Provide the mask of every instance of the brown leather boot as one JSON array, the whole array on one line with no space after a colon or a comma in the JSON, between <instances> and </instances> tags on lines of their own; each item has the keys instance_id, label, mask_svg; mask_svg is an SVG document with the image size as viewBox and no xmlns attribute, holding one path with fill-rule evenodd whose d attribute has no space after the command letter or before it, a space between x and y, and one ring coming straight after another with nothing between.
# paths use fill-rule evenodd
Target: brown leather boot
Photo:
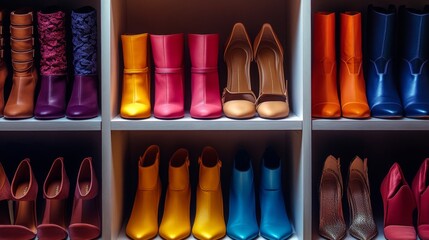
<instances>
[{"instance_id":1,"label":"brown leather boot","mask_svg":"<svg viewBox=\"0 0 429 240\"><path fill-rule=\"evenodd\" d=\"M4 60L4 40L3 35L4 37L3 27L3 23L4 13L1 9L0 12L0 117L4 116L3 115L4 103L4 86L8 71Z\"/></svg>"},{"instance_id":2,"label":"brown leather boot","mask_svg":"<svg viewBox=\"0 0 429 240\"><path fill-rule=\"evenodd\" d=\"M37 72L34 66L34 55L33 20L33 11L23 10L12 11L10 15L11 49L11 54L13 70L13 82L12 89L4 110L4 117L7 118L16 119L29 118L33 116L34 100L35 89L37 81Z\"/></svg>"}]
</instances>

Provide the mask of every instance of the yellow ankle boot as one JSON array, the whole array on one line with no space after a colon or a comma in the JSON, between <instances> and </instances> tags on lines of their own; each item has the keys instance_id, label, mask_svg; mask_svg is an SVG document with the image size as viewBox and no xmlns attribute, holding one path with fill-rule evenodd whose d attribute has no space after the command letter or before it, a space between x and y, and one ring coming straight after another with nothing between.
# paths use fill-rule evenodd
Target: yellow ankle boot
<instances>
[{"instance_id":1,"label":"yellow ankle boot","mask_svg":"<svg viewBox=\"0 0 429 240\"><path fill-rule=\"evenodd\" d=\"M139 161L139 177L138 186L131 215L126 228L126 234L133 239L153 239L158 234L158 209L161 192L161 182L158 174L159 168L159 147L155 145L151 145L146 151Z\"/></svg>"},{"instance_id":2,"label":"yellow ankle boot","mask_svg":"<svg viewBox=\"0 0 429 240\"><path fill-rule=\"evenodd\" d=\"M182 148L175 152L170 160L169 167L169 184L167 190L162 221L159 229L159 233L162 238L168 240L183 239L189 236L191 231L190 222L190 206L191 194L189 180L189 164L188 151Z\"/></svg>"},{"instance_id":3,"label":"yellow ankle boot","mask_svg":"<svg viewBox=\"0 0 429 240\"><path fill-rule=\"evenodd\" d=\"M132 35L121 35L123 49L124 65L123 83L121 107L120 108L120 115L122 118L135 119L147 118L151 116L150 91L150 73L148 65L147 46L147 40L148 36L147 32L142 34Z\"/></svg>"},{"instance_id":4,"label":"yellow ankle boot","mask_svg":"<svg viewBox=\"0 0 429 240\"><path fill-rule=\"evenodd\" d=\"M225 235L226 231L223 209L223 202L220 178L220 169L222 164L218 157L216 150L211 147L205 147L198 161L200 166L199 173L199 183L196 192L196 214L192 232L193 236L199 239L220 239Z\"/></svg>"}]
</instances>

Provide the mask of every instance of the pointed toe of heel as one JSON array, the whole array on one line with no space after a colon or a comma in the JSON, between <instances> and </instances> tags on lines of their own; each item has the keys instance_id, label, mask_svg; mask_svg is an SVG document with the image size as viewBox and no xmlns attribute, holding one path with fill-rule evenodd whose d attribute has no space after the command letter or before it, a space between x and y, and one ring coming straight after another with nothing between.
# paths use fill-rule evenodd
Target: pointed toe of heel
<instances>
[{"instance_id":1,"label":"pointed toe of heel","mask_svg":"<svg viewBox=\"0 0 429 240\"><path fill-rule=\"evenodd\" d=\"M80 240L84 240L93 239L97 238L100 234L100 230L99 227L89 224L81 223L77 223L79 224L73 224L69 226L69 234L71 239Z\"/></svg>"},{"instance_id":2,"label":"pointed toe of heel","mask_svg":"<svg viewBox=\"0 0 429 240\"><path fill-rule=\"evenodd\" d=\"M374 117L379 118L399 118L403 116L403 110L401 105L394 103L382 103L384 104L379 104L372 107L371 111L371 115Z\"/></svg>"},{"instance_id":3,"label":"pointed toe of heel","mask_svg":"<svg viewBox=\"0 0 429 240\"><path fill-rule=\"evenodd\" d=\"M384 228L384 234L386 238L386 239L393 240L413 240L417 239L416 231L415 231L414 227L410 226L393 225L389 225Z\"/></svg>"},{"instance_id":4,"label":"pointed toe of heel","mask_svg":"<svg viewBox=\"0 0 429 240\"><path fill-rule=\"evenodd\" d=\"M323 104L318 104L312 108L312 115L313 117L322 118L337 118L341 117L341 112L339 104L335 103L325 103Z\"/></svg>"},{"instance_id":5,"label":"pointed toe of heel","mask_svg":"<svg viewBox=\"0 0 429 240\"><path fill-rule=\"evenodd\" d=\"M257 108L258 115L262 118L272 119L285 118L289 115L289 106L287 102L279 101L267 101L269 102L264 102L259 104Z\"/></svg>"},{"instance_id":6,"label":"pointed toe of heel","mask_svg":"<svg viewBox=\"0 0 429 240\"><path fill-rule=\"evenodd\" d=\"M368 105L365 103L361 103L357 102L355 103L347 103L343 105L342 109L342 113L343 117L348 118L360 119L365 118L369 118L370 116L370 111Z\"/></svg>"},{"instance_id":7,"label":"pointed toe of heel","mask_svg":"<svg viewBox=\"0 0 429 240\"><path fill-rule=\"evenodd\" d=\"M223 110L225 115L230 118L239 119L246 119L254 117L256 112L254 103L246 100L230 100L232 101L225 102L223 105Z\"/></svg>"},{"instance_id":8,"label":"pointed toe of heel","mask_svg":"<svg viewBox=\"0 0 429 240\"><path fill-rule=\"evenodd\" d=\"M411 118L429 118L429 102L428 104L422 103L424 104L420 104L416 103L417 104L411 104L406 107L405 106L404 112L405 110L405 116Z\"/></svg>"},{"instance_id":9,"label":"pointed toe of heel","mask_svg":"<svg viewBox=\"0 0 429 240\"><path fill-rule=\"evenodd\" d=\"M120 114L122 118L133 119L138 119L147 118L151 116L151 112L150 114L151 109L150 105L145 104L141 103L132 103L124 105L123 105L121 109L121 114Z\"/></svg>"},{"instance_id":10,"label":"pointed toe of heel","mask_svg":"<svg viewBox=\"0 0 429 240\"><path fill-rule=\"evenodd\" d=\"M258 235L257 225L256 228L249 227L249 225L245 224L238 224L236 225L228 226L227 229L227 234L230 238L238 240L255 239Z\"/></svg>"},{"instance_id":11,"label":"pointed toe of heel","mask_svg":"<svg viewBox=\"0 0 429 240\"><path fill-rule=\"evenodd\" d=\"M67 235L67 231L63 228L55 224L42 224L37 227L37 235L39 239L66 239L68 234Z\"/></svg>"},{"instance_id":12,"label":"pointed toe of heel","mask_svg":"<svg viewBox=\"0 0 429 240\"><path fill-rule=\"evenodd\" d=\"M24 226L18 225L3 225L1 226L0 227L0 239L8 240L12 239L17 240L27 240L34 239L36 235L36 233L32 230ZM8 236L4 238L3 237L3 236Z\"/></svg>"}]
</instances>

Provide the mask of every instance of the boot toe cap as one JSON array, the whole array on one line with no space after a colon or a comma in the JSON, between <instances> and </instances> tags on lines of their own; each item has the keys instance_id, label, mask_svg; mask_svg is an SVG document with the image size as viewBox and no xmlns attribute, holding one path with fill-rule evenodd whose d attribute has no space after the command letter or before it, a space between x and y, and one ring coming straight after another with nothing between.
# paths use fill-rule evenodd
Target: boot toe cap
<instances>
[{"instance_id":1,"label":"boot toe cap","mask_svg":"<svg viewBox=\"0 0 429 240\"><path fill-rule=\"evenodd\" d=\"M386 238L386 239L393 240L400 240L398 239L407 240L415 239L417 238L415 230L413 226L407 226L393 225L389 225L384 228L384 234Z\"/></svg>"},{"instance_id":2,"label":"boot toe cap","mask_svg":"<svg viewBox=\"0 0 429 240\"><path fill-rule=\"evenodd\" d=\"M211 118L218 118L222 116L222 108L220 104L200 104L198 105L193 105L195 106L191 107L190 112L191 117L196 118L210 119Z\"/></svg>"},{"instance_id":3,"label":"boot toe cap","mask_svg":"<svg viewBox=\"0 0 429 240\"><path fill-rule=\"evenodd\" d=\"M348 118L355 118L359 119L364 118L369 118L370 116L370 111L369 107L366 103L358 102L351 102L349 103L345 103L342 107L342 113L343 117Z\"/></svg>"},{"instance_id":4,"label":"boot toe cap","mask_svg":"<svg viewBox=\"0 0 429 240\"><path fill-rule=\"evenodd\" d=\"M184 108L183 104L179 103L167 103L163 104L156 104L154 108L154 116L158 118L165 119L171 119L182 118L184 115Z\"/></svg>"},{"instance_id":5,"label":"boot toe cap","mask_svg":"<svg viewBox=\"0 0 429 240\"><path fill-rule=\"evenodd\" d=\"M318 104L312 107L312 115L313 117L324 118L337 118L341 117L341 114L340 105L335 103L325 103L321 104Z\"/></svg>"},{"instance_id":6,"label":"boot toe cap","mask_svg":"<svg viewBox=\"0 0 429 240\"><path fill-rule=\"evenodd\" d=\"M420 239L425 240L429 240L429 225L427 224L422 224L424 225L419 225L418 228L418 234Z\"/></svg>"},{"instance_id":7,"label":"boot toe cap","mask_svg":"<svg viewBox=\"0 0 429 240\"><path fill-rule=\"evenodd\" d=\"M429 103L416 103L414 104L410 104L404 109L405 111L405 115L406 117L415 118L429 118Z\"/></svg>"},{"instance_id":8,"label":"boot toe cap","mask_svg":"<svg viewBox=\"0 0 429 240\"><path fill-rule=\"evenodd\" d=\"M257 237L258 235L258 227L256 226L251 226L248 224L237 224L233 225L228 225L227 228L227 235L233 239L245 240L246 239L253 239Z\"/></svg>"},{"instance_id":9,"label":"boot toe cap","mask_svg":"<svg viewBox=\"0 0 429 240\"><path fill-rule=\"evenodd\" d=\"M43 106L39 105L36 105L36 108L34 112L34 117L37 119L52 119L61 118L65 116L65 111L64 107L58 106L47 105Z\"/></svg>"},{"instance_id":10,"label":"boot toe cap","mask_svg":"<svg viewBox=\"0 0 429 240\"><path fill-rule=\"evenodd\" d=\"M151 116L151 109L150 105L145 104L141 103L131 103L133 104L129 104L121 106L120 116L123 118L132 119L136 119L147 118Z\"/></svg>"},{"instance_id":11,"label":"boot toe cap","mask_svg":"<svg viewBox=\"0 0 429 240\"><path fill-rule=\"evenodd\" d=\"M403 116L403 110L401 105L400 104L392 103L381 103L383 104L378 104L373 106L371 110L371 114L373 117L382 118L399 118Z\"/></svg>"},{"instance_id":12,"label":"boot toe cap","mask_svg":"<svg viewBox=\"0 0 429 240\"><path fill-rule=\"evenodd\" d=\"M98 109L97 107L81 105L76 105L78 106L69 106L66 111L66 114L67 118L74 119L87 119L94 118L98 116Z\"/></svg>"}]
</instances>

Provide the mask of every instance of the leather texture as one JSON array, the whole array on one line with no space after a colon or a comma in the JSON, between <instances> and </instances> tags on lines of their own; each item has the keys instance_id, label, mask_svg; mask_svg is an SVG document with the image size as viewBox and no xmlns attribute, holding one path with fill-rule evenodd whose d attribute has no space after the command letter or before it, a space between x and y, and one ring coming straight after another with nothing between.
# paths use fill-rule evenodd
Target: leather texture
<instances>
[{"instance_id":1,"label":"leather texture","mask_svg":"<svg viewBox=\"0 0 429 240\"><path fill-rule=\"evenodd\" d=\"M255 103L256 101L256 97L252 90L251 84L250 67L251 63L253 60L253 52L251 43L245 27L242 23L236 23L233 28L226 44L224 54L224 58L227 68L227 85L224 89L222 96L223 111L226 117L237 119L246 119L254 117L256 113Z\"/></svg>"},{"instance_id":2,"label":"leather texture","mask_svg":"<svg viewBox=\"0 0 429 240\"><path fill-rule=\"evenodd\" d=\"M337 83L336 45L335 35L336 31L336 17L334 12L317 12L313 14L313 26L312 49L312 116L320 118L337 118L341 117L341 110L338 96Z\"/></svg>"},{"instance_id":3,"label":"leather texture","mask_svg":"<svg viewBox=\"0 0 429 240\"><path fill-rule=\"evenodd\" d=\"M191 64L191 101L190 114L192 118L207 119L212 119L222 117L222 106L220 96L219 86L218 63L219 34L188 34L188 42Z\"/></svg>"},{"instance_id":4,"label":"leather texture","mask_svg":"<svg viewBox=\"0 0 429 240\"><path fill-rule=\"evenodd\" d=\"M14 206L15 208L14 221L12 225L0 225L0 239L5 240L10 240L14 239L19 240L27 240L32 239L36 236L37 228L36 202L38 191L38 185L30 164L30 160L27 158L20 162L16 170L10 186L11 196L15 203Z\"/></svg>"},{"instance_id":5,"label":"leather texture","mask_svg":"<svg viewBox=\"0 0 429 240\"><path fill-rule=\"evenodd\" d=\"M121 35L123 53L124 63L124 67L121 104L120 109L120 115L122 118L133 119L141 119L151 117L150 88L150 72L148 58L148 36L147 32L142 34L130 35Z\"/></svg>"},{"instance_id":6,"label":"leather texture","mask_svg":"<svg viewBox=\"0 0 429 240\"><path fill-rule=\"evenodd\" d=\"M37 228L37 239L56 240L66 239L68 235L67 229L66 212L66 203L69 195L70 183L65 169L63 157L58 157L53 162L47 176L46 176L43 187L43 195L46 200L42 223Z\"/></svg>"},{"instance_id":7,"label":"leather texture","mask_svg":"<svg viewBox=\"0 0 429 240\"><path fill-rule=\"evenodd\" d=\"M4 45L4 34L5 36L4 29L4 21L5 13L0 8L0 117L3 117L3 113L5 101L4 96L4 88L6 80L8 73L8 69L4 60L4 50L5 52Z\"/></svg>"},{"instance_id":8,"label":"leather texture","mask_svg":"<svg viewBox=\"0 0 429 240\"><path fill-rule=\"evenodd\" d=\"M236 153L233 165L231 182L230 186L229 203L229 214L227 226L227 233L230 238L239 240L252 239L256 238L259 234L259 231L256 216L256 211L254 181L254 177L252 163L249 155L245 150L241 150Z\"/></svg>"},{"instance_id":9,"label":"leather texture","mask_svg":"<svg viewBox=\"0 0 429 240\"><path fill-rule=\"evenodd\" d=\"M429 10L424 11L402 7L399 9L400 27L400 47L401 51L400 53L401 59L399 68L400 70L400 91L405 114L406 117L415 118L429 118L429 96L428 92L429 86L429 67L428 63L429 55L429 47L425 43L429 42Z\"/></svg>"},{"instance_id":10,"label":"leather texture","mask_svg":"<svg viewBox=\"0 0 429 240\"><path fill-rule=\"evenodd\" d=\"M3 167L1 163L0 164L0 226L3 225L9 225L12 223L11 221L8 202L12 199L10 185L9 181ZM2 236L2 232L0 232L0 236ZM1 237L0 237L1 240L3 238Z\"/></svg>"},{"instance_id":11,"label":"leather texture","mask_svg":"<svg viewBox=\"0 0 429 240\"><path fill-rule=\"evenodd\" d=\"M270 119L278 119L287 117L289 114L289 107L287 89L287 83L284 76L283 55L283 49L280 41L269 23L264 23L255 39L253 47L254 53L254 58L259 70L259 96L256 101L256 109L259 117Z\"/></svg>"},{"instance_id":12,"label":"leather texture","mask_svg":"<svg viewBox=\"0 0 429 240\"><path fill-rule=\"evenodd\" d=\"M422 163L412 182L412 189L416 203L417 207L417 230L419 238L423 240L429 240L429 208L427 203L429 202L429 190L427 192L429 179L428 180L429 172L429 158L426 158Z\"/></svg>"},{"instance_id":13,"label":"leather texture","mask_svg":"<svg viewBox=\"0 0 429 240\"><path fill-rule=\"evenodd\" d=\"M363 160L357 156L352 161L349 168L347 195L350 213L350 222L349 233L357 239L364 240L373 239L377 234L377 227L373 215L370 194L370 188L368 176L367 158Z\"/></svg>"},{"instance_id":14,"label":"leather texture","mask_svg":"<svg viewBox=\"0 0 429 240\"><path fill-rule=\"evenodd\" d=\"M41 57L40 62L41 85L38 97L36 102L34 114L35 118L40 119L53 119L60 118L65 116L65 101L66 93L67 71L66 40L65 12L55 8L51 7L38 12L37 15Z\"/></svg>"},{"instance_id":15,"label":"leather texture","mask_svg":"<svg viewBox=\"0 0 429 240\"><path fill-rule=\"evenodd\" d=\"M35 90L38 77L37 71L34 65L34 51L33 24L33 12L23 9L11 11L10 18L11 39L10 37L11 50L12 66L13 67L12 88L4 109L4 117L11 119L23 119L33 117L34 103Z\"/></svg>"},{"instance_id":16,"label":"leather texture","mask_svg":"<svg viewBox=\"0 0 429 240\"><path fill-rule=\"evenodd\" d=\"M203 240L214 239L219 239L224 237L226 233L226 229L224 217L222 192L221 185L220 173L222 162L221 162L215 149L211 147L207 146L203 150L198 160L199 166L199 172L198 185L196 191L196 213L192 229L192 233L195 238Z\"/></svg>"},{"instance_id":17,"label":"leather texture","mask_svg":"<svg viewBox=\"0 0 429 240\"><path fill-rule=\"evenodd\" d=\"M321 177L319 191L319 234L325 238L333 240L345 238L346 233L346 224L345 224L342 206L343 184L340 165L340 160L331 155L329 155L325 160Z\"/></svg>"},{"instance_id":18,"label":"leather texture","mask_svg":"<svg viewBox=\"0 0 429 240\"><path fill-rule=\"evenodd\" d=\"M168 178L168 186L165 201L163 217L159 229L159 235L164 239L171 240L187 238L191 232L190 210L191 190L189 179L189 167L190 163L188 151L182 148L176 151L171 158L169 163Z\"/></svg>"},{"instance_id":19,"label":"leather texture","mask_svg":"<svg viewBox=\"0 0 429 240\"><path fill-rule=\"evenodd\" d=\"M71 96L66 109L66 117L70 119L88 119L97 117L99 109L98 102L98 83L97 60L97 14L95 8L88 6L86 6L72 11L71 16L71 20L73 51L74 79Z\"/></svg>"},{"instance_id":20,"label":"leather texture","mask_svg":"<svg viewBox=\"0 0 429 240\"><path fill-rule=\"evenodd\" d=\"M367 63L366 76L366 88L368 101L371 111L371 116L379 118L398 118L403 116L403 109L396 84L394 68L395 61L394 57L395 53L396 9L392 4L387 9L370 5L368 8L368 34L367 38L368 54L369 58Z\"/></svg>"},{"instance_id":21,"label":"leather texture","mask_svg":"<svg viewBox=\"0 0 429 240\"><path fill-rule=\"evenodd\" d=\"M261 165L261 175L260 190L259 194L261 214L260 227L260 232L261 236L267 239L287 239L292 235L293 231L286 211L282 187L282 170L281 161L277 154L273 148L267 148L264 153Z\"/></svg>"},{"instance_id":22,"label":"leather texture","mask_svg":"<svg viewBox=\"0 0 429 240\"><path fill-rule=\"evenodd\" d=\"M99 238L101 231L101 220L98 197L99 193L98 181L93 164L92 157L85 157L81 163L77 177L73 203L72 213L69 228L69 237L73 240L87 240Z\"/></svg>"},{"instance_id":23,"label":"leather texture","mask_svg":"<svg viewBox=\"0 0 429 240\"><path fill-rule=\"evenodd\" d=\"M155 92L154 115L155 117L163 119L173 119L182 118L184 115L184 35L180 32L179 34L163 35L150 35L152 54L155 66Z\"/></svg>"},{"instance_id":24,"label":"leather texture","mask_svg":"<svg viewBox=\"0 0 429 240\"><path fill-rule=\"evenodd\" d=\"M346 118L352 118L361 119L370 117L370 110L367 101L365 83L362 66L362 43L361 20L361 12L341 12L340 45L340 66L339 75L342 114L342 116Z\"/></svg>"},{"instance_id":25,"label":"leather texture","mask_svg":"<svg viewBox=\"0 0 429 240\"><path fill-rule=\"evenodd\" d=\"M159 165L160 151L158 145L151 145L146 150L144 154L140 158L138 164L138 185L130 218L126 227L126 232L127 236L133 239L152 239L156 237L158 233L158 210L161 193L162 190L161 183L159 176Z\"/></svg>"},{"instance_id":26,"label":"leather texture","mask_svg":"<svg viewBox=\"0 0 429 240\"><path fill-rule=\"evenodd\" d=\"M416 205L412 191L407 182L398 163L394 163L387 174L382 181L380 189L384 210L384 234L385 238L390 240L409 239L416 239L417 237L415 229L413 225L413 212L416 207Z\"/></svg>"}]
</instances>

